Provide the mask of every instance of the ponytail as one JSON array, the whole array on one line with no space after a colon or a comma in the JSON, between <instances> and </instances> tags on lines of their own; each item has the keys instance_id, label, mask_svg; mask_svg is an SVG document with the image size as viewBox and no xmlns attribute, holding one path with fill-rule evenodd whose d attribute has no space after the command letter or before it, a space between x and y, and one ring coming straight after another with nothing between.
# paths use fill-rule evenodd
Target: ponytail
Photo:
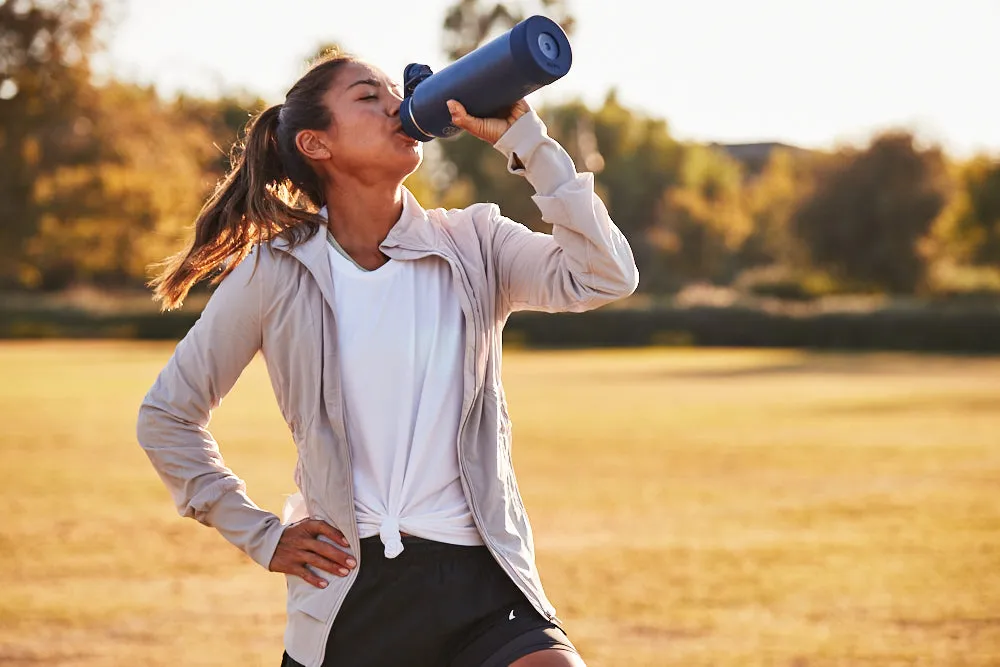
<instances>
[{"instance_id":1,"label":"ponytail","mask_svg":"<svg viewBox=\"0 0 1000 667\"><path fill-rule=\"evenodd\" d=\"M164 311L180 306L193 285L212 275L211 284L219 283L249 254L254 244L268 242L279 236L286 236L293 245L301 242L325 222L317 212L324 196L318 178L295 147L295 134L302 129L320 129L329 125L332 118L321 101L337 65L354 60L350 57L335 55L314 66L288 93L285 103L269 107L248 123L243 142L234 146L231 153L231 169L203 206L194 223L194 232L185 249L161 263L159 274L148 283Z\"/></svg>"}]
</instances>

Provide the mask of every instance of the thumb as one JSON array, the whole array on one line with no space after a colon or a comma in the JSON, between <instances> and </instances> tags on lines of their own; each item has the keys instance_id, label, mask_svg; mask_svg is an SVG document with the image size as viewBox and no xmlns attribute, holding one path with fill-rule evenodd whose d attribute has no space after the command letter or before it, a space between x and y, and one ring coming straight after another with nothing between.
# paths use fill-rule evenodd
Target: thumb
<instances>
[{"instance_id":1,"label":"thumb","mask_svg":"<svg viewBox=\"0 0 1000 667\"><path fill-rule=\"evenodd\" d=\"M477 129L476 122L480 120L469 115L463 104L456 100L448 100L447 106L451 115L451 120L452 124L461 129L472 132Z\"/></svg>"}]
</instances>

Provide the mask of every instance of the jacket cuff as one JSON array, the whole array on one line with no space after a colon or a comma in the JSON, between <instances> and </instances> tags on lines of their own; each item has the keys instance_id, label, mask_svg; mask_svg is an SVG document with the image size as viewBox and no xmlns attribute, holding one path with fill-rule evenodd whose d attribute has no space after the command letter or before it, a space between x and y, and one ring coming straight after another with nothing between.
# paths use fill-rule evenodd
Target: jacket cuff
<instances>
[{"instance_id":1,"label":"jacket cuff","mask_svg":"<svg viewBox=\"0 0 1000 667\"><path fill-rule=\"evenodd\" d=\"M493 146L508 158L508 171L513 174L524 176L533 186L537 194L545 196L552 194L561 186L577 177L576 168L570 156L555 140L548 136L546 127L535 111L531 110L516 120Z\"/></svg>"},{"instance_id":2,"label":"jacket cuff","mask_svg":"<svg viewBox=\"0 0 1000 667\"><path fill-rule=\"evenodd\" d=\"M284 527L277 515L257 507L242 490L234 490L222 496L212 507L205 517L203 522L216 528L226 539L239 548L264 568L268 569Z\"/></svg>"}]
</instances>

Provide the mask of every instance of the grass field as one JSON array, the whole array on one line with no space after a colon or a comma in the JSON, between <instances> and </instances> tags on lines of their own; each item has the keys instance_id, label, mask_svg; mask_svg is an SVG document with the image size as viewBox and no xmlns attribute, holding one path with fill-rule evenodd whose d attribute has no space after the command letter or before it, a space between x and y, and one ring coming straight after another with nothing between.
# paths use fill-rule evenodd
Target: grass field
<instances>
[{"instance_id":1,"label":"grass field","mask_svg":"<svg viewBox=\"0 0 1000 667\"><path fill-rule=\"evenodd\" d=\"M543 579L570 632L592 667L912 665L1000 666L1000 358L814 354L789 351L645 351L509 352L503 369L514 422L515 461L535 530ZM58 342L0 344L0 666L278 666L284 620L284 584L281 576L265 572L208 528L177 517L165 489L133 438L137 404L173 348L163 344ZM257 503L277 511L292 486L293 447L271 394L263 364L256 360L212 423L228 463L245 478Z\"/></svg>"}]
</instances>

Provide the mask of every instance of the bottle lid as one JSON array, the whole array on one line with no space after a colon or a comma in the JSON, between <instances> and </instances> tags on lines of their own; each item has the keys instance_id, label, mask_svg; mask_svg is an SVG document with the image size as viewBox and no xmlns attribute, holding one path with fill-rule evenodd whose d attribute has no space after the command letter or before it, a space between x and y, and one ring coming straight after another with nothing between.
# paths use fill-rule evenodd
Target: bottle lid
<instances>
[{"instance_id":1,"label":"bottle lid","mask_svg":"<svg viewBox=\"0 0 1000 667\"><path fill-rule=\"evenodd\" d=\"M510 32L511 55L525 72L530 73L532 80L541 85L546 85L564 76L570 69L572 62L572 51L568 38L562 28L554 21L542 15L534 15L517 24Z\"/></svg>"}]
</instances>

